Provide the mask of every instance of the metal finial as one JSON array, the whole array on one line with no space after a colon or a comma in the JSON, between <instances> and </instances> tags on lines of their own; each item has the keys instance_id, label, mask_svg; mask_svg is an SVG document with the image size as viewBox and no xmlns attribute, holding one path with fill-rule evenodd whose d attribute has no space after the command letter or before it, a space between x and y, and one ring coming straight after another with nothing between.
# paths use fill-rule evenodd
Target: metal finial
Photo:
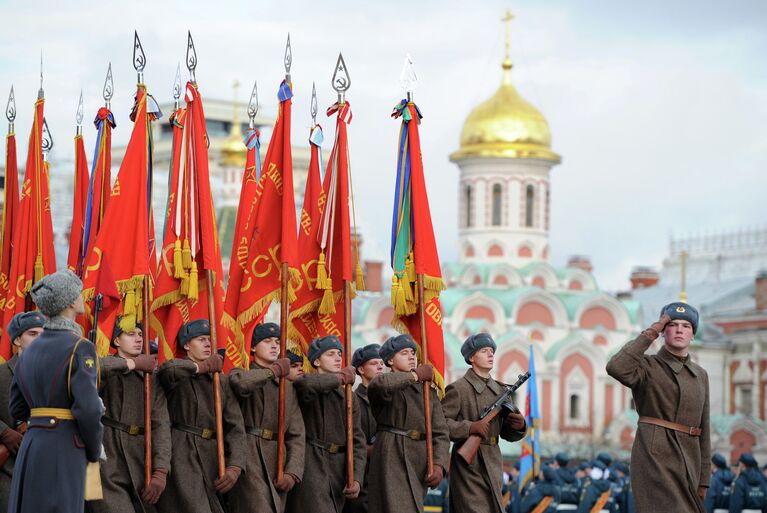
<instances>
[{"instance_id":1,"label":"metal finial","mask_svg":"<svg viewBox=\"0 0 767 513\"><path fill-rule=\"evenodd\" d=\"M51 133L50 133L46 118L43 118L42 139L41 143L41 147L43 154L44 160L47 160L47 154L52 150L54 143Z\"/></svg>"},{"instance_id":2,"label":"metal finial","mask_svg":"<svg viewBox=\"0 0 767 513\"><path fill-rule=\"evenodd\" d=\"M10 91L8 100L6 108L6 117L9 123L9 127L8 132L13 134L14 130L14 123L16 115L16 107L14 89L12 84Z\"/></svg>"},{"instance_id":3,"label":"metal finial","mask_svg":"<svg viewBox=\"0 0 767 513\"><path fill-rule=\"evenodd\" d=\"M350 87L351 81L342 53L340 53L337 61L332 79L332 87L338 94L339 102L343 102L345 93Z\"/></svg>"},{"instance_id":4,"label":"metal finial","mask_svg":"<svg viewBox=\"0 0 767 513\"><path fill-rule=\"evenodd\" d=\"M176 74L174 80L173 93L172 93L174 100L174 111L179 109L180 105L179 98L180 100L182 88L180 70L180 61L177 66Z\"/></svg>"},{"instance_id":5,"label":"metal finial","mask_svg":"<svg viewBox=\"0 0 767 513\"><path fill-rule=\"evenodd\" d=\"M41 48L40 59L40 87L38 93L38 99L40 99L44 98L43 81L43 55L42 50Z\"/></svg>"},{"instance_id":6,"label":"metal finial","mask_svg":"<svg viewBox=\"0 0 767 513\"><path fill-rule=\"evenodd\" d=\"M137 31L134 30L134 40L133 61L133 65L138 74L138 83L143 83L143 72L145 68L146 62L146 57L141 43L138 36Z\"/></svg>"},{"instance_id":7,"label":"metal finial","mask_svg":"<svg viewBox=\"0 0 767 513\"><path fill-rule=\"evenodd\" d=\"M257 114L259 108L257 86L257 81L255 81L250 97L247 110L249 119L249 125L250 129L255 128L255 118Z\"/></svg>"},{"instance_id":8,"label":"metal finial","mask_svg":"<svg viewBox=\"0 0 767 513\"><path fill-rule=\"evenodd\" d=\"M418 82L418 78L414 68L414 63L410 55L407 53L400 76L400 84L405 91L409 102L413 102L413 94Z\"/></svg>"},{"instance_id":9,"label":"metal finial","mask_svg":"<svg viewBox=\"0 0 767 513\"><path fill-rule=\"evenodd\" d=\"M196 83L195 70L197 63L197 56L196 51L192 37L190 31L188 31L188 37L186 59L186 65L190 73L190 80L192 83Z\"/></svg>"},{"instance_id":10,"label":"metal finial","mask_svg":"<svg viewBox=\"0 0 767 513\"><path fill-rule=\"evenodd\" d=\"M111 100L113 96L114 90L113 76L112 74L111 61L108 66L108 70L106 76L102 92L103 97L105 101L106 108L109 109L111 108Z\"/></svg>"},{"instance_id":11,"label":"metal finial","mask_svg":"<svg viewBox=\"0 0 767 513\"><path fill-rule=\"evenodd\" d=\"M286 81L290 83L290 74L292 63L292 50L290 38L290 34L288 33L286 45L284 58L284 62L286 77Z\"/></svg>"},{"instance_id":12,"label":"metal finial","mask_svg":"<svg viewBox=\"0 0 767 513\"><path fill-rule=\"evenodd\" d=\"M84 115L83 93L81 88L78 106L76 114L76 120L77 124L76 133L78 135L82 135L82 123Z\"/></svg>"},{"instance_id":13,"label":"metal finial","mask_svg":"<svg viewBox=\"0 0 767 513\"><path fill-rule=\"evenodd\" d=\"M318 106L315 83L313 82L312 91L311 108L312 123L314 127L316 124L316 118L318 111Z\"/></svg>"}]
</instances>

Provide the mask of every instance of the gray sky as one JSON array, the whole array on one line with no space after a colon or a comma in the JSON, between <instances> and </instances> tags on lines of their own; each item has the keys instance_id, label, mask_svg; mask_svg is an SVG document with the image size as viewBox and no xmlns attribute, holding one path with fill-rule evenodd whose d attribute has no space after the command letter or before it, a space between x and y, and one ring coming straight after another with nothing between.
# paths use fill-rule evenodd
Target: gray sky
<instances>
[{"instance_id":1,"label":"gray sky","mask_svg":"<svg viewBox=\"0 0 767 513\"><path fill-rule=\"evenodd\" d=\"M442 261L456 259L457 168L446 159L458 146L461 125L472 108L494 93L500 82L503 45L502 13L510 6L516 15L512 30L513 79L522 95L542 111L552 127L553 147L564 159L552 172L551 248L553 265L564 265L569 254L590 254L600 286L612 290L627 288L630 268L637 264L660 265L670 237L766 224L767 160L767 4L762 1L702 2L693 0L626 2L586 0L565 2L552 0L520 1L327 2L133 2L130 7L78 1L0 2L0 93L2 105L12 82L15 86L18 110L17 131L21 153L25 152L37 84L40 49L45 59L46 116L57 145L52 158L67 158L73 153L74 117L80 88L84 88L86 149L91 153L95 132L89 123L101 101L101 89L108 60L112 61L116 86L113 108L118 124L113 143L127 143L135 74L131 65L133 28L137 29L148 57L145 82L160 103L169 100L177 62L184 59L187 28L192 30L199 58L197 77L204 97L231 98L231 82L242 81L241 98L257 78L263 112L274 115L286 33L290 30L294 57L293 144L302 144L308 130L311 82L316 80L321 112L335 100L329 82L340 49L352 74L350 143L357 207L367 236L387 251L398 123L388 117L402 93L397 82L405 53L412 54L420 80L415 99L424 114L421 135L432 210ZM330 149L333 122L320 114Z\"/></svg>"}]
</instances>

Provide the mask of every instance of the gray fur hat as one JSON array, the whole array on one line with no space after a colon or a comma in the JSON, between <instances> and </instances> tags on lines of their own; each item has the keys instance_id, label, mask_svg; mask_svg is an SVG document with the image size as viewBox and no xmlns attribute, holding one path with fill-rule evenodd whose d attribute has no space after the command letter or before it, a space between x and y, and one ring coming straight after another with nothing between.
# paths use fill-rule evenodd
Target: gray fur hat
<instances>
[{"instance_id":1,"label":"gray fur hat","mask_svg":"<svg viewBox=\"0 0 767 513\"><path fill-rule=\"evenodd\" d=\"M31 288L31 297L42 313L49 317L55 316L74 303L77 298L82 292L82 282L70 269L64 269L48 275L44 277Z\"/></svg>"}]
</instances>

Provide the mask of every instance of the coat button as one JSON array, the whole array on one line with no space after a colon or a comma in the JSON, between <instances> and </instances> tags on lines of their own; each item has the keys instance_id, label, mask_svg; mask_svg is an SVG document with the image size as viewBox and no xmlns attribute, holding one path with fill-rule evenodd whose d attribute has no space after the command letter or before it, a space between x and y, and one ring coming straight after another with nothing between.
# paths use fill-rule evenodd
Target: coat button
<instances>
[{"instance_id":1,"label":"coat button","mask_svg":"<svg viewBox=\"0 0 767 513\"><path fill-rule=\"evenodd\" d=\"M50 424L55 424L56 420L55 422L55 419L51 418L50 420Z\"/></svg>"}]
</instances>

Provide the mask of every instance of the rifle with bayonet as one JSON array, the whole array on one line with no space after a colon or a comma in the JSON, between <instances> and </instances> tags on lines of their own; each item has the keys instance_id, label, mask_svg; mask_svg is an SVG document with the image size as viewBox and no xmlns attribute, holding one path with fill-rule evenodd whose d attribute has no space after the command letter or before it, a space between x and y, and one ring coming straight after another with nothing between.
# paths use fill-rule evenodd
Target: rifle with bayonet
<instances>
[{"instance_id":1,"label":"rifle with bayonet","mask_svg":"<svg viewBox=\"0 0 767 513\"><path fill-rule=\"evenodd\" d=\"M494 403L488 406L482 413L479 420L486 424L490 424L504 409L511 411L510 406L514 406L511 400L513 395L530 377L530 372L524 374L520 374L517 381L511 385L506 385L503 393L501 393ZM458 454L465 460L467 464L472 464L478 450L482 441L481 437L477 435L470 435L458 450Z\"/></svg>"}]
</instances>

